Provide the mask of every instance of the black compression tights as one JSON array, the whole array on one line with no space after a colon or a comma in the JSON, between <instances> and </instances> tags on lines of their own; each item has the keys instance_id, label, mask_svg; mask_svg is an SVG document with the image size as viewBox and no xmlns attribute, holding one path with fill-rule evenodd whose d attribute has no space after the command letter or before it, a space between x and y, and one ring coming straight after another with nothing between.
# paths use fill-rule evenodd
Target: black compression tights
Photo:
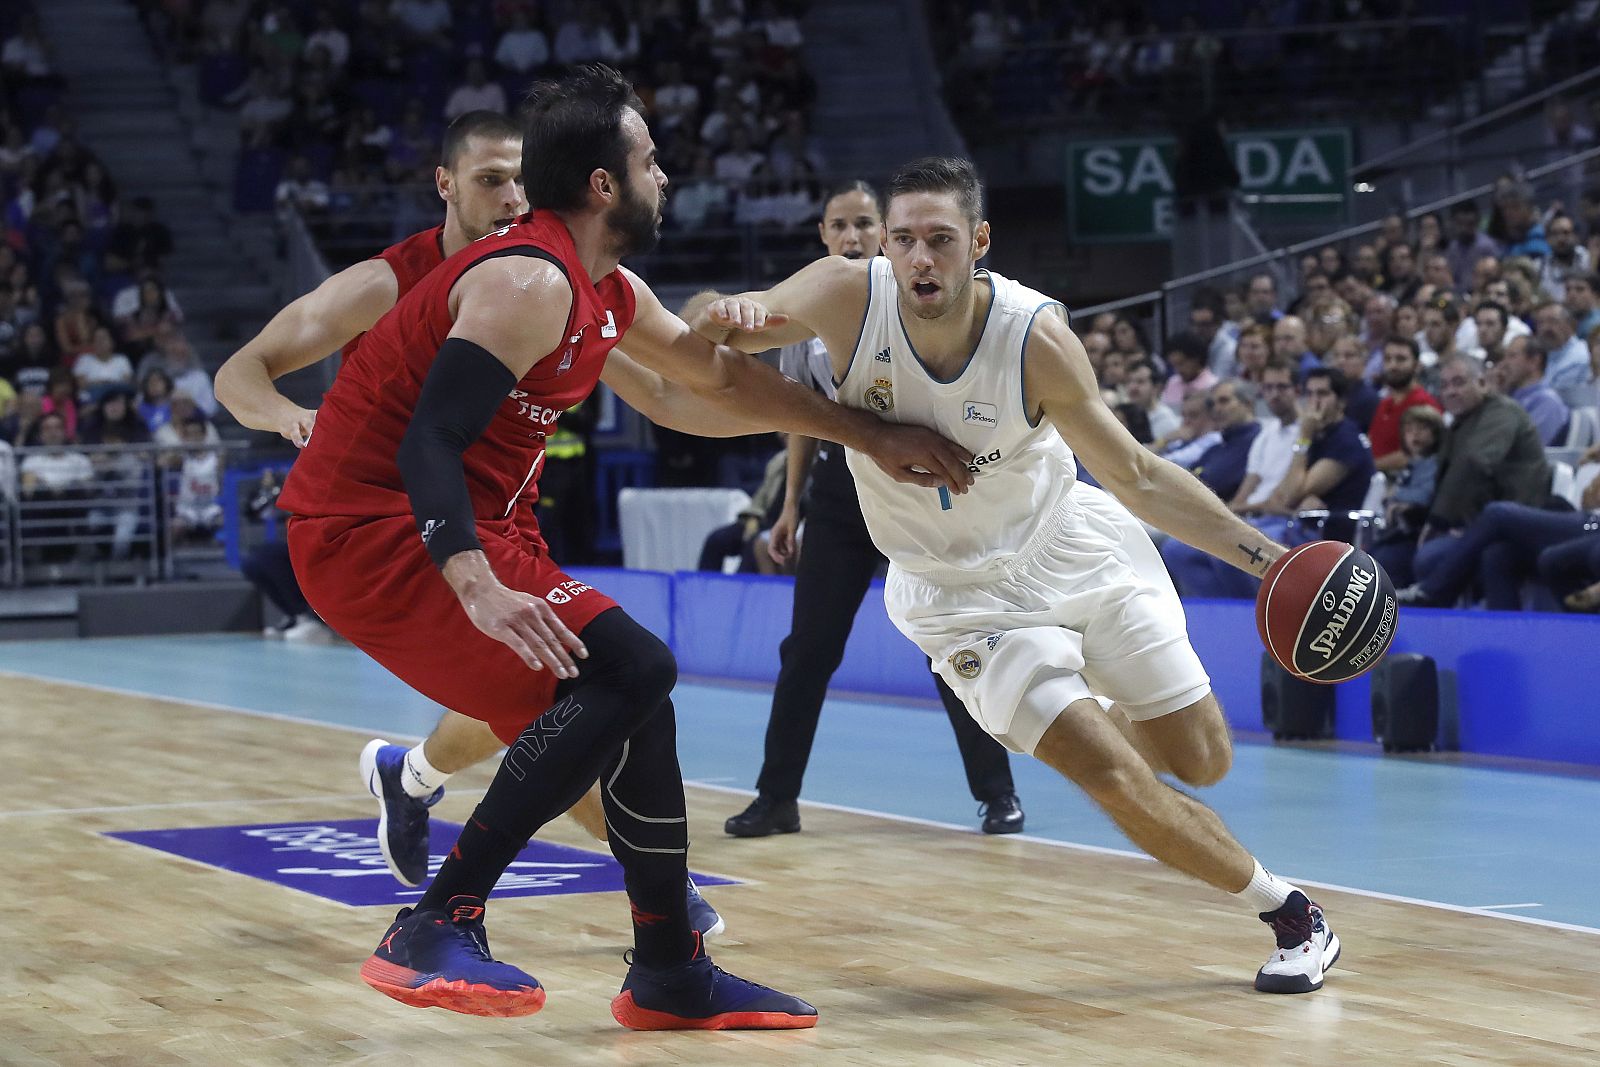
<instances>
[{"instance_id":1,"label":"black compression tights","mask_svg":"<svg viewBox=\"0 0 1600 1067\"><path fill-rule=\"evenodd\" d=\"M527 728L508 751L492 783L418 907L440 909L455 895L487 897L498 879L538 828L572 806L599 778L612 852L621 864L632 909L637 957L644 965L665 966L690 957L694 942L687 921L685 895L687 834L682 780L676 753L675 718L669 695L677 677L671 650L617 607L600 615L581 632L589 657L579 661L579 675L560 684L555 705Z\"/></svg>"}]
</instances>

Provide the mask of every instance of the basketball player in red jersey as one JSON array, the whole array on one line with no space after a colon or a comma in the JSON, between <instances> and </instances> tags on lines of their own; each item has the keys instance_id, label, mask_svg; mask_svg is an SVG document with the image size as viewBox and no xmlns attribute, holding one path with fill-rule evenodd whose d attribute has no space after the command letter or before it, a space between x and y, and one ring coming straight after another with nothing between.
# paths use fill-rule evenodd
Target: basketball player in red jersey
<instances>
[{"instance_id":1,"label":"basketball player in red jersey","mask_svg":"<svg viewBox=\"0 0 1600 1067\"><path fill-rule=\"evenodd\" d=\"M278 434L300 448L309 440L317 413L286 398L273 384L277 378L346 350L421 279L451 255L524 213L520 127L498 112L476 110L458 117L447 129L434 185L446 208L443 225L414 234L368 260L349 266L281 310L265 328L220 367L215 381L218 398L244 426ZM362 779L379 800L381 850L393 875L407 886L419 885L426 876L429 861L428 808L440 798L445 781L453 774L498 753L504 744L485 723L446 709L429 738L409 751L377 740L362 752ZM704 437L751 432L720 417L696 396L617 353L606 365L606 384L653 422ZM595 838L607 838L596 788L575 805L571 813ZM688 890L694 927L711 938L723 928L722 920L690 883ZM531 517L531 506L516 511L525 520Z\"/></svg>"},{"instance_id":2,"label":"basketball player in red jersey","mask_svg":"<svg viewBox=\"0 0 1600 1067\"><path fill-rule=\"evenodd\" d=\"M870 455L898 480L965 492L970 454L920 427L887 427L868 413L846 411L757 362L700 339L617 260L654 245L666 182L631 87L615 71L596 65L539 88L531 99L524 139L524 179L532 214L454 255L409 292L356 346L319 412L316 431L282 493L295 569L310 603L328 623L420 692L490 724L511 746L494 781L416 909L404 909L362 971L368 983L402 1002L486 1015L528 1014L542 1006L545 993L530 975L489 957L483 933L484 898L532 833L600 779L612 850L623 869L634 920L635 955L612 1014L635 1029L814 1026L816 1010L796 998L730 976L711 965L685 914L686 824L670 694L677 670L669 650L599 591L570 579L521 535L510 513L541 465L544 434L560 414L590 393L612 348L620 343L643 365L689 386L732 421L833 439Z\"/></svg>"}]
</instances>

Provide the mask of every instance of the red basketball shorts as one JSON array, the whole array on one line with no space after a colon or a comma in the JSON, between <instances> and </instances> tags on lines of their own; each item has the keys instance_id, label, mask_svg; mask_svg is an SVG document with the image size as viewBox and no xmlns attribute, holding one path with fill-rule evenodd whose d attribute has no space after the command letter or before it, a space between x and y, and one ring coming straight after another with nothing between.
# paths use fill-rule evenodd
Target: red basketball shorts
<instances>
[{"instance_id":1,"label":"red basketball shorts","mask_svg":"<svg viewBox=\"0 0 1600 1067\"><path fill-rule=\"evenodd\" d=\"M289 520L287 536L294 572L310 605L327 624L417 691L449 709L487 723L509 745L529 723L552 705L557 679L549 669L531 670L511 649L477 629L426 552L411 517L296 517ZM494 573L504 585L545 599L568 629L577 634L599 614L617 605L610 597L568 576L509 522L477 523L477 532Z\"/></svg>"}]
</instances>

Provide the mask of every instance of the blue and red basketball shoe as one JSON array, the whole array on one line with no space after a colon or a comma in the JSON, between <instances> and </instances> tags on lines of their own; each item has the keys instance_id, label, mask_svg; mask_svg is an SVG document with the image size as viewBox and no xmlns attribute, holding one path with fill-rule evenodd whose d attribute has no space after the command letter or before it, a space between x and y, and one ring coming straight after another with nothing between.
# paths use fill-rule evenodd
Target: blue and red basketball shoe
<instances>
[{"instance_id":1,"label":"blue and red basketball shoe","mask_svg":"<svg viewBox=\"0 0 1600 1067\"><path fill-rule=\"evenodd\" d=\"M686 889L686 900L689 921L691 928L700 932L705 940L714 940L726 931L726 923L716 910L700 893L692 877L688 877Z\"/></svg>"},{"instance_id":2,"label":"blue and red basketball shoe","mask_svg":"<svg viewBox=\"0 0 1600 1067\"><path fill-rule=\"evenodd\" d=\"M631 966L620 993L611 1002L613 1016L624 1026L636 1030L800 1029L816 1026L818 1011L806 1001L733 975L714 965L704 952L703 940L697 934L694 957L688 962L665 968L649 968L633 960L630 952L627 958Z\"/></svg>"},{"instance_id":3,"label":"blue and red basketball shoe","mask_svg":"<svg viewBox=\"0 0 1600 1067\"><path fill-rule=\"evenodd\" d=\"M404 885L415 887L427 878L429 863L429 810L444 794L442 786L425 798L412 797L402 786L407 748L390 744L381 739L373 739L362 751L359 762L360 773L364 784L379 803L378 839L382 854L391 873Z\"/></svg>"},{"instance_id":4,"label":"blue and red basketball shoe","mask_svg":"<svg viewBox=\"0 0 1600 1067\"><path fill-rule=\"evenodd\" d=\"M541 1010L547 995L536 979L517 968L494 960L490 954L483 922L484 901L478 897L458 896L451 898L443 910L401 909L380 945L360 968L361 978L372 987L398 1001L415 1007L435 1007L470 1015L501 1017L530 1015Z\"/></svg>"}]
</instances>

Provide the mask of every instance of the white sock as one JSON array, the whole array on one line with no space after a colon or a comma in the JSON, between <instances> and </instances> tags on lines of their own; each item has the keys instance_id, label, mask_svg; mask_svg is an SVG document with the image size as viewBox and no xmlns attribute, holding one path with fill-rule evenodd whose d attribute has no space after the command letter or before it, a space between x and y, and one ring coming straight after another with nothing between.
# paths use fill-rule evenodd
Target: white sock
<instances>
[{"instance_id":1,"label":"white sock","mask_svg":"<svg viewBox=\"0 0 1600 1067\"><path fill-rule=\"evenodd\" d=\"M445 783L451 775L434 768L428 761L424 753L424 745L420 743L408 751L405 757L401 779L403 788L408 795L417 798L426 798Z\"/></svg>"},{"instance_id":2,"label":"white sock","mask_svg":"<svg viewBox=\"0 0 1600 1067\"><path fill-rule=\"evenodd\" d=\"M1234 895L1250 906L1252 910L1258 913L1266 913L1278 910L1296 888L1263 868L1256 860L1253 873L1249 884Z\"/></svg>"}]
</instances>

